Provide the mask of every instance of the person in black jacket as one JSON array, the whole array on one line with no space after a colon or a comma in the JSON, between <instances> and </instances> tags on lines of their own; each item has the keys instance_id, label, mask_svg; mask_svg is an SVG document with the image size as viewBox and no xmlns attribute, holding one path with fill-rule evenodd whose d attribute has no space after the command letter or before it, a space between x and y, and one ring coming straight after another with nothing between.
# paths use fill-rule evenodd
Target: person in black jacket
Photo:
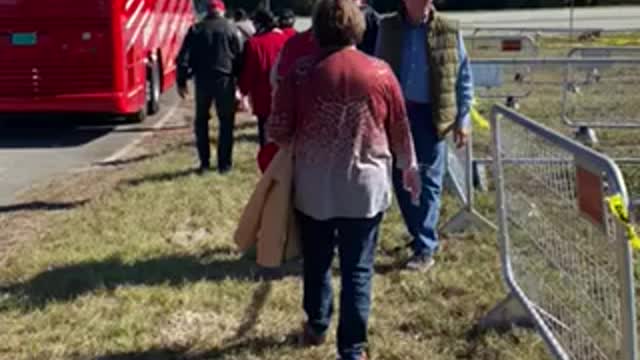
<instances>
[{"instance_id":1,"label":"person in black jacket","mask_svg":"<svg viewBox=\"0 0 640 360\"><path fill-rule=\"evenodd\" d=\"M363 37L362 41L357 45L358 49L371 56L373 56L375 52L378 31L380 19L380 15L376 12L374 8L369 5L368 4L367 0L353 0L359 7L363 14L365 18L366 26L366 30Z\"/></svg>"},{"instance_id":2,"label":"person in black jacket","mask_svg":"<svg viewBox=\"0 0 640 360\"><path fill-rule=\"evenodd\" d=\"M240 33L233 23L224 17L225 6L222 0L208 0L208 14L203 20L192 26L185 38L176 61L178 68L177 80L178 88L178 94L183 98L188 94L187 83L189 78L195 77L195 102L196 111L194 128L200 164L198 171L202 174L210 169L209 121L211 105L215 102L217 115L219 122L219 137L217 154L218 160L218 171L225 174L232 169L233 135L235 119L235 102L236 78L239 73L240 63L242 56L242 42Z\"/></svg>"}]
</instances>

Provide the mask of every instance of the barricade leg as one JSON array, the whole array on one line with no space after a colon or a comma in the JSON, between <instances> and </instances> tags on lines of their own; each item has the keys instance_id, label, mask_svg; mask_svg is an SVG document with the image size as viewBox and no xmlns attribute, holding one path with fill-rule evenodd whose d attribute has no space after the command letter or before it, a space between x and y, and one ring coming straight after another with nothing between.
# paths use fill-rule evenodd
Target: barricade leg
<instances>
[{"instance_id":1,"label":"barricade leg","mask_svg":"<svg viewBox=\"0 0 640 360\"><path fill-rule=\"evenodd\" d=\"M473 161L473 150L472 137L470 137L468 143L465 148L463 159L457 156L454 146L450 143L447 149L447 169L446 180L449 188L453 189L454 195L459 198L463 206L461 210L448 221L445 224L441 229L445 234L457 234L462 233L471 229L496 231L497 227L474 209L474 193L475 189L474 172L474 162L476 170L479 165Z\"/></svg>"},{"instance_id":2,"label":"barricade leg","mask_svg":"<svg viewBox=\"0 0 640 360\"><path fill-rule=\"evenodd\" d=\"M515 327L519 327L529 329L535 329L535 323L519 300L513 294L509 294L508 296L491 310L475 325L470 334L473 337L481 335L488 331L494 330L503 333L511 330Z\"/></svg>"}]
</instances>

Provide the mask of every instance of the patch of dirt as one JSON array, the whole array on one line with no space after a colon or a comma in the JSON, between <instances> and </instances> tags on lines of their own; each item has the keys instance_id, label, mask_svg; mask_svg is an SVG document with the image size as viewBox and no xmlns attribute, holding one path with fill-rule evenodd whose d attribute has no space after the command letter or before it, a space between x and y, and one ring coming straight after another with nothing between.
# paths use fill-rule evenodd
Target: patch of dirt
<instances>
[{"instance_id":1,"label":"patch of dirt","mask_svg":"<svg viewBox=\"0 0 640 360\"><path fill-rule=\"evenodd\" d=\"M213 312L208 312L204 313L189 311L181 311L170 316L165 325L160 330L160 338L163 346L170 348L181 348L186 349L195 347L199 343L205 341L209 342L213 341L220 345L224 339L232 338L239 324L235 317Z\"/></svg>"}]
</instances>

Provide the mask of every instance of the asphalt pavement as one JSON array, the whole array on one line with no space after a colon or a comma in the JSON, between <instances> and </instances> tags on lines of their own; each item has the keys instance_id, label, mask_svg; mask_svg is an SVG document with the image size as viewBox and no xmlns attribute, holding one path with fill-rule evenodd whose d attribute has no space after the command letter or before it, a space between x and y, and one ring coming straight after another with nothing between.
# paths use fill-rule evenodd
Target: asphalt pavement
<instances>
[{"instance_id":1,"label":"asphalt pavement","mask_svg":"<svg viewBox=\"0 0 640 360\"><path fill-rule=\"evenodd\" d=\"M121 119L105 116L38 115L15 117L0 116L0 212L16 201L16 196L20 191L56 175L65 173L71 170L92 165L119 152L144 132L149 130L178 104L177 96L171 91L163 97L161 111L140 124L127 123Z\"/></svg>"}]
</instances>

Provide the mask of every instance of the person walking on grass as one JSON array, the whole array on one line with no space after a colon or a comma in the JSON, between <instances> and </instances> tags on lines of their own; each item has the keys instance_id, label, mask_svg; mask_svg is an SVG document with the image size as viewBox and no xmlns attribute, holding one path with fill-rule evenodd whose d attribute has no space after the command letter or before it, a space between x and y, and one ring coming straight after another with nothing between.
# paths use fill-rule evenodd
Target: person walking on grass
<instances>
[{"instance_id":1,"label":"person walking on grass","mask_svg":"<svg viewBox=\"0 0 640 360\"><path fill-rule=\"evenodd\" d=\"M253 36L256 32L255 26L251 20L248 16L245 10L241 8L239 8L234 11L234 22L237 27L241 33L244 41L246 41Z\"/></svg>"},{"instance_id":2,"label":"person walking on grass","mask_svg":"<svg viewBox=\"0 0 640 360\"><path fill-rule=\"evenodd\" d=\"M272 86L274 88L300 57L306 56L318 51L318 47L311 28L307 30L293 35L286 43L284 47L277 59L271 74L271 80ZM359 7L365 18L365 32L357 47L362 51L369 55L373 55L374 53L380 18L376 11L370 6L366 0L353 0L355 4Z\"/></svg>"},{"instance_id":3,"label":"person walking on grass","mask_svg":"<svg viewBox=\"0 0 640 360\"><path fill-rule=\"evenodd\" d=\"M270 73L276 61L278 55L286 42L287 38L277 26L276 17L268 10L259 8L254 17L259 32L246 42L243 64L243 69L239 81L239 88L242 94L249 97L253 112L258 119L259 140L260 148L266 144L264 126L271 112L271 105L272 89L270 79Z\"/></svg>"},{"instance_id":4,"label":"person walking on grass","mask_svg":"<svg viewBox=\"0 0 640 360\"><path fill-rule=\"evenodd\" d=\"M296 17L294 12L290 9L283 9L280 13L278 17L278 25L285 35L287 39L291 38L297 34L297 32L294 27L296 21Z\"/></svg>"},{"instance_id":5,"label":"person walking on grass","mask_svg":"<svg viewBox=\"0 0 640 360\"><path fill-rule=\"evenodd\" d=\"M409 270L426 271L434 265L434 258L439 246L438 223L445 167L446 146L444 138L452 132L456 145L461 147L466 144L470 131L470 112L473 95L473 87L470 65L458 24L443 17L435 9L431 0L401 0L401 10L381 21L376 49L376 56L388 62L400 81L405 99L422 179L422 194L419 204L414 204L403 186L401 172L395 170L393 178L396 194L408 231L413 238L412 246L413 254L406 265Z\"/></svg>"},{"instance_id":6,"label":"person walking on grass","mask_svg":"<svg viewBox=\"0 0 640 360\"><path fill-rule=\"evenodd\" d=\"M278 56L271 72L270 78L273 90L274 90L281 81L291 70L300 58L317 53L320 49L311 29L302 32L298 33L288 40Z\"/></svg>"},{"instance_id":7,"label":"person walking on grass","mask_svg":"<svg viewBox=\"0 0 640 360\"><path fill-rule=\"evenodd\" d=\"M337 341L337 350L342 360L364 360L371 300L371 291L374 262L380 224L384 213L391 205L391 169L395 158L395 165L403 175L405 188L416 201L421 187L413 143L400 86L388 65L357 50L365 29L365 20L357 5L350 0L317 0L313 14L313 33L320 50L316 54L301 58L279 83L275 91L273 112L266 126L268 136L281 148L291 148L295 159L293 174L296 206L303 252L303 306L307 319L302 330L302 344L309 346L324 343L334 310L331 280L331 265L338 248L342 283Z\"/></svg>"},{"instance_id":8,"label":"person walking on grass","mask_svg":"<svg viewBox=\"0 0 640 360\"><path fill-rule=\"evenodd\" d=\"M238 30L231 22L224 17L225 5L221 0L207 0L208 11L206 17L200 22L191 27L184 40L176 60L177 68L177 83L178 93L181 98L185 98L188 93L187 82L192 75L195 79L195 121L194 125L197 149L200 162L198 172L203 173L210 170L210 152L209 123L211 106L215 102L217 115L219 122L219 138L217 151L218 163L218 171L222 174L229 172L232 168L233 134L235 119L235 103L236 77L239 71L242 49L242 41Z\"/></svg>"}]
</instances>

